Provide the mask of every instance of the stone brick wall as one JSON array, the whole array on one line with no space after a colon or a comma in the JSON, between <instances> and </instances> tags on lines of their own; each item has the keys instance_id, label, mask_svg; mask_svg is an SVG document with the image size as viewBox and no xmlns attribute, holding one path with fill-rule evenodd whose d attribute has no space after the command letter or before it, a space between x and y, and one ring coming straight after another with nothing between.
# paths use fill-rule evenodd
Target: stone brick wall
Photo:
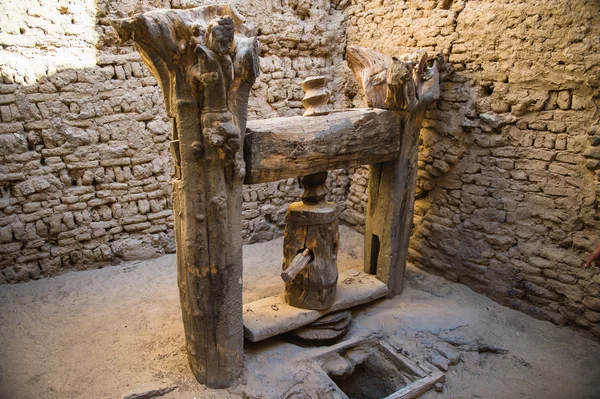
<instances>
[{"instance_id":1,"label":"stone brick wall","mask_svg":"<svg viewBox=\"0 0 600 399\"><path fill-rule=\"evenodd\" d=\"M168 150L171 128L164 109L162 93L130 43L117 44L107 17L116 13L127 14L147 6L167 8L195 7L208 1L130 1L88 0L67 2L55 0L23 0L0 9L0 220L0 283L14 282L51 275L69 268L82 269L125 260L148 258L174 250L170 184L172 169ZM250 105L250 117L257 118L300 114L303 93L300 84L305 77L323 74L330 78L332 90L338 94L330 100L338 108L348 102L341 89L347 76L334 72L343 65L344 38L343 15L336 2L317 0L267 4L236 1L239 11L255 25L261 42L261 76L253 89ZM244 187L244 242L264 241L280 234L286 205L299 199L300 191L295 180ZM349 180L345 170L330 173L331 197L343 200Z\"/></svg>"},{"instance_id":2,"label":"stone brick wall","mask_svg":"<svg viewBox=\"0 0 600 399\"><path fill-rule=\"evenodd\" d=\"M371 47L390 56L425 48L430 53L442 51L457 71L443 86L441 100L428 111L421 136L418 197L409 259L420 267L468 285L502 303L543 319L580 326L600 337L600 276L597 270L582 270L583 262L600 238L598 203L600 192L600 137L598 107L600 103L600 8L595 0L557 1L484 0L476 1L355 1L346 10L348 43ZM361 227L365 204L366 172L364 168L353 172L345 219ZM353 102L361 103L358 95Z\"/></svg>"}]
</instances>

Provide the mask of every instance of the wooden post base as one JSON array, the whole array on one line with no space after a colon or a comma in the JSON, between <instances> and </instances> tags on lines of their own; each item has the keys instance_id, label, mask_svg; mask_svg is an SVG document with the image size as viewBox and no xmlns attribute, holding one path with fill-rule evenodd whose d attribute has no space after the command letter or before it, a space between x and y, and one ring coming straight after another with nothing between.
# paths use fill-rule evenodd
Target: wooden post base
<instances>
[{"instance_id":1,"label":"wooden post base","mask_svg":"<svg viewBox=\"0 0 600 399\"><path fill-rule=\"evenodd\" d=\"M284 300L291 306L307 309L322 310L330 308L335 299L337 284L337 252L339 240L338 221L335 203L328 202L312 205L301 202L297 202L290 205L286 217L286 226L284 234L284 251L283 270L288 269L297 255L307 249L312 253L312 260L290 281L286 283Z\"/></svg>"}]
</instances>

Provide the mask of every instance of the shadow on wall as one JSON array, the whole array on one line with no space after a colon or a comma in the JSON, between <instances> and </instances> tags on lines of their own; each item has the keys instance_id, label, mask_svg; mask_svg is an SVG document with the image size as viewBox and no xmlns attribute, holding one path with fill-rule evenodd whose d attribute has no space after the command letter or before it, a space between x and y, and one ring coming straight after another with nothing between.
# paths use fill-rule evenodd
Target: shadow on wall
<instances>
[{"instance_id":1,"label":"shadow on wall","mask_svg":"<svg viewBox=\"0 0 600 399\"><path fill-rule=\"evenodd\" d=\"M15 282L51 275L69 268L82 269L133 259L143 259L174 251L170 184L172 168L168 150L171 126L164 109L161 90L130 43L117 44L107 15L141 11L143 6L170 8L203 5L204 1L93 1L61 2L57 0L24 0L1 12L0 91L0 283ZM295 115L301 111L301 81L309 75L322 74L334 77L331 84L339 94L345 81L343 75L333 72L343 64L342 52L345 41L330 41L342 27L343 14L328 2L316 0L309 9L288 6L272 7L273 18L266 18L258 25L261 42L261 76L251 96L251 116ZM287 204L298 199L300 191L294 178L286 181L244 187L243 233L246 243L268 240L280 235ZM345 200L348 177L346 171L330 172L331 198L338 201ZM270 11L240 3L241 13L260 19ZM332 99L334 106L344 105L345 97L341 94ZM282 42L280 31L289 39Z\"/></svg>"},{"instance_id":2,"label":"shadow on wall","mask_svg":"<svg viewBox=\"0 0 600 399\"><path fill-rule=\"evenodd\" d=\"M101 3L97 12L95 1L66 3L49 1L20 1L1 15L4 46L1 57L0 121L0 282L15 282L54 274L68 268L80 269L130 259L143 259L174 250L172 234L173 217L170 208L170 164L168 150L170 127L162 105L162 96L155 80L142 65L140 57L130 48L107 48L105 41L112 40L105 26L95 24L105 5Z\"/></svg>"},{"instance_id":3,"label":"shadow on wall","mask_svg":"<svg viewBox=\"0 0 600 399\"><path fill-rule=\"evenodd\" d=\"M600 60L597 56L600 12L595 1L551 2L534 8L519 1L493 2L438 1L428 2L393 2L385 0L358 4L348 8L348 43L371 47L388 55L425 49L432 52L443 51L457 71L442 87L442 99L427 113L422 136L419 170L421 199L417 201L410 258L418 266L466 284L500 302L540 318L585 328L600 336L600 277L599 272L581 269L586 256L600 239L600 216L598 212L600 165L599 109L600 105Z\"/></svg>"},{"instance_id":4,"label":"shadow on wall","mask_svg":"<svg viewBox=\"0 0 600 399\"><path fill-rule=\"evenodd\" d=\"M467 71L465 84L453 89L471 91L473 109L456 107L459 112L467 110L458 125L462 130L466 149L461 161L445 175L439 176L429 197L417 202L414 233L410 254L411 260L421 267L463 284L500 302L537 318L588 329L596 336L600 336L600 276L595 272L582 269L583 261L598 240L598 160L598 120L593 114L599 104L587 87L556 86L541 79L524 84L519 81L487 82ZM495 97L498 87L501 95Z\"/></svg>"}]
</instances>

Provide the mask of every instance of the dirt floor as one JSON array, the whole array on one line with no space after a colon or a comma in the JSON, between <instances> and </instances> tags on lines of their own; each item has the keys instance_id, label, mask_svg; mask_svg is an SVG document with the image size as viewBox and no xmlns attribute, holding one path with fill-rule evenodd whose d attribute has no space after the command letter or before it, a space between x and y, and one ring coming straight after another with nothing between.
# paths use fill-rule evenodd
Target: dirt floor
<instances>
[{"instance_id":1,"label":"dirt floor","mask_svg":"<svg viewBox=\"0 0 600 399\"><path fill-rule=\"evenodd\" d=\"M176 280L174 254L153 260L127 263L102 269L69 273L53 278L16 285L0 285L0 398L144 398L161 395L165 398L330 398L331 383L320 381L310 362L311 349L299 347L278 338L246 346L244 377L237 386L227 391L205 389L194 380L187 365ZM346 339L377 335L415 358L430 358L440 344L449 343L461 354L461 361L449 368L443 392L429 391L422 398L554 398L561 399L600 398L600 344L572 330L540 321L501 306L467 288L410 267L407 273L407 286L402 296L354 309L353 325ZM244 247L244 302L280 293L283 287L279 274L283 239ZM341 226L340 270L362 265L362 235Z\"/></svg>"}]
</instances>

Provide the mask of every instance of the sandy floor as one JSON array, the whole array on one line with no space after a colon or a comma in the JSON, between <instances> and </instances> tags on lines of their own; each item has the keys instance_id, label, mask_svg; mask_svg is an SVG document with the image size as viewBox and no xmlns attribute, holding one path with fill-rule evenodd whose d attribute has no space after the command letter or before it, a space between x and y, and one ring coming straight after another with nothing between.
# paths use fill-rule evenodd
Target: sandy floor
<instances>
[{"instance_id":1,"label":"sandy floor","mask_svg":"<svg viewBox=\"0 0 600 399\"><path fill-rule=\"evenodd\" d=\"M53 278L16 285L0 285L0 398L121 398L131 392L165 388L164 398L267 398L304 397L287 394L303 384L306 397L328 397L319 393L319 382L310 387L314 378L310 367L298 367L286 359L311 352L276 338L257 344L247 344L244 380L228 392L209 390L195 382L187 366L175 273L175 257L170 255L150 261L128 263L104 269L69 273ZM542 322L501 306L461 286L410 267L407 276L407 288L402 296L363 307L353 312L355 320L348 338L377 333L414 356L428 356L435 344L445 340L462 352L462 361L448 370L444 392L428 392L423 398L554 398L561 399L600 398L600 344L569 329ZM282 239L245 247L244 302L279 293L282 289L279 273ZM342 226L339 269L357 267L362 264L362 236Z\"/></svg>"}]
</instances>

